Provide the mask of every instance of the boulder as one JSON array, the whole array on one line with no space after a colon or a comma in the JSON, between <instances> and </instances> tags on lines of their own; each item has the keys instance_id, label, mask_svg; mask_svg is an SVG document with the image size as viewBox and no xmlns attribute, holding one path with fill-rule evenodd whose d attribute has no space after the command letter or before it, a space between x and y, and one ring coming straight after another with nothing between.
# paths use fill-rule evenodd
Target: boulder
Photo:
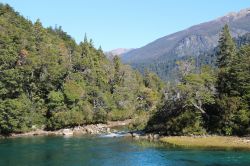
<instances>
[{"instance_id":1,"label":"boulder","mask_svg":"<svg viewBox=\"0 0 250 166\"><path fill-rule=\"evenodd\" d=\"M93 134L95 132L90 128L86 128L85 131L89 134Z\"/></svg>"},{"instance_id":2,"label":"boulder","mask_svg":"<svg viewBox=\"0 0 250 166\"><path fill-rule=\"evenodd\" d=\"M140 137L138 134L134 136L135 139L139 139Z\"/></svg>"},{"instance_id":3,"label":"boulder","mask_svg":"<svg viewBox=\"0 0 250 166\"><path fill-rule=\"evenodd\" d=\"M131 133L127 133L122 136L126 137L131 137L133 135Z\"/></svg>"},{"instance_id":4,"label":"boulder","mask_svg":"<svg viewBox=\"0 0 250 166\"><path fill-rule=\"evenodd\" d=\"M74 130L73 133L73 135L83 135L87 133L85 130Z\"/></svg>"},{"instance_id":5,"label":"boulder","mask_svg":"<svg viewBox=\"0 0 250 166\"><path fill-rule=\"evenodd\" d=\"M106 132L109 133L111 133L110 128L106 128Z\"/></svg>"},{"instance_id":6,"label":"boulder","mask_svg":"<svg viewBox=\"0 0 250 166\"><path fill-rule=\"evenodd\" d=\"M96 127L100 129L105 127L107 125L101 124L96 124Z\"/></svg>"},{"instance_id":7,"label":"boulder","mask_svg":"<svg viewBox=\"0 0 250 166\"><path fill-rule=\"evenodd\" d=\"M154 140L158 140L160 136L158 135L160 134L154 134L153 137Z\"/></svg>"},{"instance_id":8,"label":"boulder","mask_svg":"<svg viewBox=\"0 0 250 166\"><path fill-rule=\"evenodd\" d=\"M132 133L132 137L137 138L139 138L141 136L137 133Z\"/></svg>"},{"instance_id":9,"label":"boulder","mask_svg":"<svg viewBox=\"0 0 250 166\"><path fill-rule=\"evenodd\" d=\"M73 131L70 129L63 129L62 131L63 135L68 136L72 136L73 135Z\"/></svg>"},{"instance_id":10,"label":"boulder","mask_svg":"<svg viewBox=\"0 0 250 166\"><path fill-rule=\"evenodd\" d=\"M138 138L142 139L146 139L144 140L148 139L148 136L147 135L139 135L141 136Z\"/></svg>"},{"instance_id":11,"label":"boulder","mask_svg":"<svg viewBox=\"0 0 250 166\"><path fill-rule=\"evenodd\" d=\"M148 138L149 140L153 140L153 135L152 134L148 134Z\"/></svg>"}]
</instances>

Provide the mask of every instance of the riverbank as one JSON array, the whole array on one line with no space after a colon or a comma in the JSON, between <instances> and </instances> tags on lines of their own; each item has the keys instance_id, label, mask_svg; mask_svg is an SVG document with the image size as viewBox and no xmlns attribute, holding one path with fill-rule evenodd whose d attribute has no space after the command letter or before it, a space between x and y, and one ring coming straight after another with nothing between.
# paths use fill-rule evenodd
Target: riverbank
<instances>
[{"instance_id":1,"label":"riverbank","mask_svg":"<svg viewBox=\"0 0 250 166\"><path fill-rule=\"evenodd\" d=\"M24 133L13 133L6 137L12 138L19 137L42 136L61 136L59 135L72 136L83 135L88 134L93 135L107 133L115 132L116 131L111 128L115 127L124 126L128 125L131 121L131 119L126 119L128 120L120 121L108 121L107 124L92 124L88 125L78 126L71 128L67 128L53 131L49 131L41 129L39 129L32 131ZM1 137L5 137L7 136L3 136Z\"/></svg>"},{"instance_id":2,"label":"riverbank","mask_svg":"<svg viewBox=\"0 0 250 166\"><path fill-rule=\"evenodd\" d=\"M141 131L130 131L122 133L123 137L131 137L137 140L142 140L157 141L171 145L178 146L186 148L210 148L231 149L243 149L250 150L250 137L240 137L218 136L209 136L211 135L203 136L161 136L158 134L145 133ZM87 135L85 134L92 135L97 135L106 134L111 137L116 137L121 135L114 127L127 126L132 121L130 119L123 121L110 121L105 124L94 124L79 126L72 128L67 128L54 131L38 130L31 131L26 133L17 133L19 134L14 133L8 136L8 138L24 137L39 136L74 136Z\"/></svg>"},{"instance_id":3,"label":"riverbank","mask_svg":"<svg viewBox=\"0 0 250 166\"><path fill-rule=\"evenodd\" d=\"M177 146L191 148L196 148L194 147L201 148L210 148L237 149L245 149L250 150L250 137L239 137L219 136L199 136L201 137L195 136L171 136L167 137L164 137L160 138L160 140L161 142Z\"/></svg>"}]
</instances>

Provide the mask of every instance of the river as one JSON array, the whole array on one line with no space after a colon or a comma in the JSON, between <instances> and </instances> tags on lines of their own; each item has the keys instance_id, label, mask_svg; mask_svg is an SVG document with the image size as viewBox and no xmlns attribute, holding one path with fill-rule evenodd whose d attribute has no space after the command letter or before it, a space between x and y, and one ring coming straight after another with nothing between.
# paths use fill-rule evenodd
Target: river
<instances>
[{"instance_id":1,"label":"river","mask_svg":"<svg viewBox=\"0 0 250 166\"><path fill-rule=\"evenodd\" d=\"M125 138L121 137L117 138L99 137L40 137L16 138L0 139L0 165L3 166L114 166L183 166L223 166L250 166L250 151L217 150L186 149L161 146L156 143L146 143L135 141L130 138Z\"/></svg>"}]
</instances>

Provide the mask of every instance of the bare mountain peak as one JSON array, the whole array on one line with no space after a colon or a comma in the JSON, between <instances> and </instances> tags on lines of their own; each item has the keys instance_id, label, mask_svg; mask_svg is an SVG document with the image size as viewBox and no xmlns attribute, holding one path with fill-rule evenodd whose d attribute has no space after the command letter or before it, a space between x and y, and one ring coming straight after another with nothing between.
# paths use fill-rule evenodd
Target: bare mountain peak
<instances>
[{"instance_id":1,"label":"bare mountain peak","mask_svg":"<svg viewBox=\"0 0 250 166\"><path fill-rule=\"evenodd\" d=\"M115 56L121 56L121 55L129 52L133 50L133 48L119 48L109 51L105 52L106 56L109 56L107 57L111 58Z\"/></svg>"},{"instance_id":2,"label":"bare mountain peak","mask_svg":"<svg viewBox=\"0 0 250 166\"><path fill-rule=\"evenodd\" d=\"M119 48L109 51L110 52L113 54L118 55L120 55L129 51L133 49L130 48Z\"/></svg>"},{"instance_id":3,"label":"bare mountain peak","mask_svg":"<svg viewBox=\"0 0 250 166\"><path fill-rule=\"evenodd\" d=\"M234 19L239 19L246 16L250 15L250 8L245 8L247 9L243 9L238 12L231 12L227 14L224 16L218 18L217 20L221 21L225 21L231 19L236 20Z\"/></svg>"}]
</instances>

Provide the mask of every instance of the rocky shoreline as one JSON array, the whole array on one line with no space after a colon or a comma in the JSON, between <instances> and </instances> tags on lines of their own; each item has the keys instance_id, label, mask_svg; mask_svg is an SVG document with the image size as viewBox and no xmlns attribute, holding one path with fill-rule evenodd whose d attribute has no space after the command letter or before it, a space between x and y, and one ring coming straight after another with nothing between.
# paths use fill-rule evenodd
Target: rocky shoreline
<instances>
[{"instance_id":1,"label":"rocky shoreline","mask_svg":"<svg viewBox=\"0 0 250 166\"><path fill-rule=\"evenodd\" d=\"M122 131L118 131L112 128L126 126L131 122L131 118L127 120L121 121L110 121L106 123L108 124L93 124L81 126L77 126L72 128L66 128L54 131L48 131L40 129L24 133L13 133L8 136L5 136L5 138L29 137L36 136L71 136L92 135L105 135L109 137L121 137L119 136L126 137L130 137L136 140L142 139L145 140L155 141L160 139L161 137L159 134L145 133L142 131L128 131L126 132ZM1 137L4 138L4 136Z\"/></svg>"},{"instance_id":2,"label":"rocky shoreline","mask_svg":"<svg viewBox=\"0 0 250 166\"><path fill-rule=\"evenodd\" d=\"M106 123L108 124L93 124L81 126L77 126L72 128L67 128L54 131L48 131L40 129L24 133L13 133L6 137L20 137L39 136L71 136L84 135L88 134L91 135L104 134L108 134L112 132L116 132L116 130L110 128L116 127L129 125L128 124L131 122L131 119L127 119L129 120L119 121L110 121Z\"/></svg>"},{"instance_id":3,"label":"rocky shoreline","mask_svg":"<svg viewBox=\"0 0 250 166\"><path fill-rule=\"evenodd\" d=\"M139 139L154 140L158 140L162 137L158 134L150 133L146 133L139 131L137 132L130 132L131 136L135 139Z\"/></svg>"},{"instance_id":4,"label":"rocky shoreline","mask_svg":"<svg viewBox=\"0 0 250 166\"><path fill-rule=\"evenodd\" d=\"M28 137L37 136L70 136L93 135L102 135L105 137L126 137L138 140L160 141L160 142L183 147L195 147L210 148L208 147L217 148L225 148L246 149L250 150L250 137L235 137L219 136L213 135L191 136L162 136L156 133L145 133L142 131L118 131L112 128L116 127L129 125L131 119L123 121L110 121L106 124L95 124L73 127L75 128L67 128L54 131L39 130L35 130L30 132L17 134L14 133L8 136L7 138ZM2 138L6 138L6 137L2 136Z\"/></svg>"}]
</instances>

